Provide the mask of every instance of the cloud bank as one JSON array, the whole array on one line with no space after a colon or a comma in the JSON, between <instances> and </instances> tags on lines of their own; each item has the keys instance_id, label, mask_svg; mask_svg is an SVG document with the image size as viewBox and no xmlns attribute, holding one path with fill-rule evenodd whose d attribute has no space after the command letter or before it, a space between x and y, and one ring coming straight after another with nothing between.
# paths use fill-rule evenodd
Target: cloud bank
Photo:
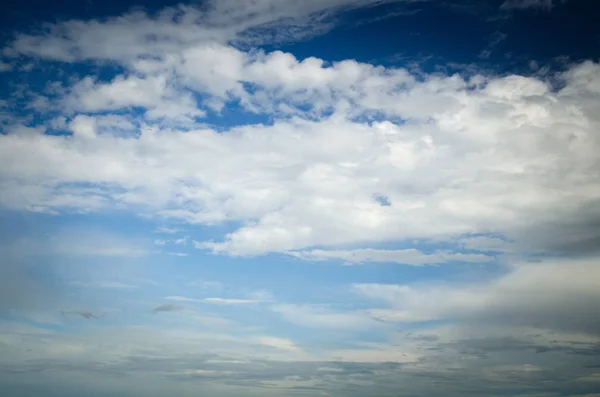
<instances>
[{"instance_id":1,"label":"cloud bank","mask_svg":"<svg viewBox=\"0 0 600 397\"><path fill-rule=\"evenodd\" d=\"M123 70L107 82L88 75L74 81L50 83L54 90L34 93L40 116L56 115L46 123L27 127L16 116L6 122L0 153L9 166L2 170L2 205L7 208L53 213L125 208L194 224L212 225L225 222L240 225L217 241L197 241L197 247L234 255L254 255L336 245L369 247L374 242L412 239L448 239L465 234L494 233L526 241L526 247L545 249L561 236L528 237L551 223L564 228L575 219L595 223L599 193L597 176L598 122L596 115L600 66L592 62L577 64L556 76L559 86L535 77L509 76L414 74L403 68L386 68L349 60L330 64L315 58L298 59L285 52L242 51L191 27L197 11L184 8L176 19L172 9L154 18L138 13L104 21L68 22L55 26L44 36L19 35L4 53L65 62L113 62ZM248 115L269 115L272 121L215 128L207 121L225 117L218 112L235 105L242 119ZM585 244L598 238L596 227L581 228L582 235L570 237L569 244ZM121 43L123 29L132 43ZM158 41L149 31L160 32Z\"/></svg>"}]
</instances>

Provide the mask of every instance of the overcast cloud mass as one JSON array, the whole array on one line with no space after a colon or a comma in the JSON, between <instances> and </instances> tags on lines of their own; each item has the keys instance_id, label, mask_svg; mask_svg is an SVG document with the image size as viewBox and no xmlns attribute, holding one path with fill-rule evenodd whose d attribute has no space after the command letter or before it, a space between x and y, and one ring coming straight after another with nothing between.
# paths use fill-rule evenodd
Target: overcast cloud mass
<instances>
[{"instance_id":1,"label":"overcast cloud mass","mask_svg":"<svg viewBox=\"0 0 600 397\"><path fill-rule=\"evenodd\" d=\"M213 0L181 4L166 2L63 2L57 6L27 0L6 5L0 38L0 393L4 396L366 396L456 396L599 397L600 391L600 84L598 5L586 0L455 1L433 0Z\"/></svg>"}]
</instances>

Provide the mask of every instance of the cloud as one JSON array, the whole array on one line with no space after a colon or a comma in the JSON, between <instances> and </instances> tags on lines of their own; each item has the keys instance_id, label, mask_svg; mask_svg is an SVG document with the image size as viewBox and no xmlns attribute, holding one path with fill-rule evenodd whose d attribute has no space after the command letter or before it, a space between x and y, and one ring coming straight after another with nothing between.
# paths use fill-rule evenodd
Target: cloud
<instances>
[{"instance_id":1,"label":"cloud","mask_svg":"<svg viewBox=\"0 0 600 397\"><path fill-rule=\"evenodd\" d=\"M177 312L181 311L185 309L185 307L181 305L165 304L155 307L152 311L153 313L168 312Z\"/></svg>"},{"instance_id":2,"label":"cloud","mask_svg":"<svg viewBox=\"0 0 600 397\"><path fill-rule=\"evenodd\" d=\"M505 0L502 4L500 8L505 10L534 9L540 9L544 10L549 11L558 3L563 3L567 0Z\"/></svg>"},{"instance_id":3,"label":"cloud","mask_svg":"<svg viewBox=\"0 0 600 397\"><path fill-rule=\"evenodd\" d=\"M291 351L298 351L299 347L292 341L288 339L275 337L260 337L259 340L260 344L267 346L272 347L279 349Z\"/></svg>"},{"instance_id":4,"label":"cloud","mask_svg":"<svg viewBox=\"0 0 600 397\"><path fill-rule=\"evenodd\" d=\"M507 38L507 34L500 32L495 32L492 36L490 41L489 43L484 50L483 49L479 55L480 58L487 59L491 56L493 50L503 41Z\"/></svg>"},{"instance_id":5,"label":"cloud","mask_svg":"<svg viewBox=\"0 0 600 397\"><path fill-rule=\"evenodd\" d=\"M140 287L137 285L129 284L117 281L104 281L86 282L77 281L70 283L73 285L84 287L105 289L128 290L134 290Z\"/></svg>"},{"instance_id":6,"label":"cloud","mask_svg":"<svg viewBox=\"0 0 600 397\"><path fill-rule=\"evenodd\" d=\"M216 290L218 291L223 289L227 286L221 282L217 281L200 280L196 280L189 283L193 286L200 287L201 289L210 290Z\"/></svg>"},{"instance_id":7,"label":"cloud","mask_svg":"<svg viewBox=\"0 0 600 397\"><path fill-rule=\"evenodd\" d=\"M89 320L90 319L98 319L104 317L107 313L105 312L98 315L88 311L61 311L60 314L64 316L72 315L81 317Z\"/></svg>"},{"instance_id":8,"label":"cloud","mask_svg":"<svg viewBox=\"0 0 600 397\"><path fill-rule=\"evenodd\" d=\"M398 322L416 322L434 320L457 320L470 322L496 324L509 324L521 326L539 327L556 330L586 332L600 336L600 323L593 314L594 309L600 302L600 276L597 259L565 260L543 260L537 263L521 263L512 267L506 275L488 282L456 285L443 283L416 285L356 284L355 289L369 298L378 299L389 304L391 308L369 310L373 317L383 321Z\"/></svg>"},{"instance_id":9,"label":"cloud","mask_svg":"<svg viewBox=\"0 0 600 397\"><path fill-rule=\"evenodd\" d=\"M379 396L395 396L427 395L442 387L448 396L461 396L466 389L479 395L493 389L499 395L513 393L526 389L530 394L547 395L558 389L574 391L581 394L594 393L594 382L588 381L598 372L597 368L585 366L594 364L597 339L572 334L510 330L505 327L488 329L477 327L441 327L409 333L398 333L387 343L367 343L359 347L339 349L324 349L319 345L307 347L289 339L266 335L259 335L241 338L222 333L206 333L196 328L172 330L147 327L109 327L70 334L3 322L3 357L10 361L0 367L2 380L10 378L14 384L51 386L55 390L66 390L62 380L72 378L67 384L79 387L85 384L98 394L116 390L127 391L128 395L141 396L158 391L180 391L183 396L193 396L199 386L206 390L215 390L215 395L253 395L255 389L266 396L300 392L294 387L300 383L312 383L316 389L310 389L309 393L321 392L336 395L360 396L367 394ZM15 340L21 340L30 350L26 356ZM182 380L193 380L195 390L190 390ZM137 389L132 383L146 385Z\"/></svg>"},{"instance_id":10,"label":"cloud","mask_svg":"<svg viewBox=\"0 0 600 397\"><path fill-rule=\"evenodd\" d=\"M387 262L418 266L429 265L438 265L442 263L451 261L481 263L494 261L494 258L483 254L472 254L452 252L437 251L431 254L424 253L415 249L393 250L363 249L357 250L338 251L330 250L317 250L294 252L290 252L289 254L300 259L313 261L332 260L342 260L350 264L358 264L366 262Z\"/></svg>"},{"instance_id":11,"label":"cloud","mask_svg":"<svg viewBox=\"0 0 600 397\"><path fill-rule=\"evenodd\" d=\"M110 42L118 24L152 27L170 32L162 46L154 42L138 44L132 54L107 45L104 52L80 50L81 59L114 60L127 71L110 82L94 82L88 76L70 86L58 100L65 112L86 111L92 114L74 116L66 124L73 135L61 136L43 134L45 124L30 132L15 124L1 138L1 155L13 164L3 172L1 205L8 208L56 213L71 211L98 211L121 208L187 223L213 225L230 221L239 227L215 241L197 241L196 246L216 252L244 256L333 246L368 247L373 243L419 239L451 239L465 234L484 233L504 236L510 240L520 236L522 248L547 249L561 235L543 226L549 223L590 222L589 215L599 198L597 176L591 171L597 164L596 80L600 79L600 66L591 62L575 65L557 77L564 85L556 90L539 78L514 75L465 77L436 75L417 76L402 68L383 68L350 60L329 64L313 57L301 61L283 52L244 51L218 42L197 42L185 24L137 15L131 20L96 22L92 30ZM207 112L236 101L246 111L273 115L273 123L232 126L219 131L191 119L187 105L172 103L174 112L166 125L156 119L153 93L131 98L117 94L118 101L106 98L127 85L149 87L162 99L164 90L171 90L173 101L193 95L205 98L193 106ZM128 106L143 106L146 113L129 113L141 125L135 134L117 137L100 129L97 112L128 111ZM37 49L17 40L12 47L32 56L53 56ZM573 244L596 241L597 230L589 227L589 235L574 238ZM66 36L57 41L80 45L82 39ZM87 106L82 93L87 92L99 103ZM368 121L374 117L404 122ZM218 160L219 174L211 171Z\"/></svg>"},{"instance_id":12,"label":"cloud","mask_svg":"<svg viewBox=\"0 0 600 397\"><path fill-rule=\"evenodd\" d=\"M459 239L458 244L465 249L486 252L511 252L514 248L514 242L508 241L502 238L494 236L479 235L475 236L467 236Z\"/></svg>"},{"instance_id":13,"label":"cloud","mask_svg":"<svg viewBox=\"0 0 600 397\"><path fill-rule=\"evenodd\" d=\"M257 299L241 299L229 298L211 297L199 299L180 296L170 296L165 298L167 300L187 302L206 303L218 305L241 305L262 303L269 302L269 300Z\"/></svg>"},{"instance_id":14,"label":"cloud","mask_svg":"<svg viewBox=\"0 0 600 397\"><path fill-rule=\"evenodd\" d=\"M139 311L138 302L118 301L124 313L118 326L92 321L59 322L39 328L1 320L0 395L33 395L50 390L62 396L77 395L84 388L94 395L195 395L200 387L207 395L281 395L380 396L451 395L592 395L596 389L599 347L597 246L600 237L598 177L600 66L592 61L574 64L548 78L489 74L448 75L372 65L349 59L334 63L312 57L300 59L281 51L245 50L258 43L294 40L331 29L337 12L382 2L341 0L287 2L263 0L242 3L222 0L196 7L182 6L151 14L136 11L116 18L48 24L43 33L20 34L3 50L7 57L22 57L34 70L19 70L24 81L36 79L35 65L70 63L81 72L81 77L50 76L48 87L37 92L31 83L21 107L13 96L1 105L31 113L23 124L19 115L8 116L0 140L0 155L7 166L0 169L0 207L15 213L33 212L40 216L99 214L115 211L139 214L160 225L155 245L187 245L188 238L174 235L208 230L222 235L196 234L195 246L211 253L244 256L278 253L312 261L339 260L349 263L388 262L418 266L458 262L489 263L514 261L498 277L475 281L402 284L357 283L345 310L332 304L277 303L268 291L246 291L210 281L191 282L197 297L166 296L167 303ZM32 254L38 259L66 257L76 263L93 256L109 265L119 256L127 263L154 250L152 240L138 241L85 229L37 240L26 238L0 250L14 255L0 265L0 310L40 325L52 300L24 265ZM189 309L186 316L154 316L150 313L181 312L191 304L246 305L270 302L252 307L252 326L244 324L248 312L233 320ZM124 278L112 273L80 285L106 289L130 289ZM90 320L100 315L82 310L62 313ZM439 247L427 251L415 250L415 240ZM537 264L523 259L535 254L543 259ZM276 337L289 328L294 337ZM247 311L222 309L223 313Z\"/></svg>"},{"instance_id":15,"label":"cloud","mask_svg":"<svg viewBox=\"0 0 600 397\"><path fill-rule=\"evenodd\" d=\"M164 299L168 300L185 302L201 302L201 300L199 299L191 298L180 296L169 296Z\"/></svg>"},{"instance_id":16,"label":"cloud","mask_svg":"<svg viewBox=\"0 0 600 397\"><path fill-rule=\"evenodd\" d=\"M230 305L251 304L261 303L265 302L260 300L246 299L239 299L223 298L214 297L210 298L206 298L202 300L203 302L208 303L220 305Z\"/></svg>"},{"instance_id":17,"label":"cloud","mask_svg":"<svg viewBox=\"0 0 600 397\"><path fill-rule=\"evenodd\" d=\"M155 229L156 234L157 233L164 234L174 234L182 231L181 230L181 229L164 226L160 226Z\"/></svg>"},{"instance_id":18,"label":"cloud","mask_svg":"<svg viewBox=\"0 0 600 397\"><path fill-rule=\"evenodd\" d=\"M181 257L185 257L189 255L188 253L174 252L169 252L166 254L173 256Z\"/></svg>"},{"instance_id":19,"label":"cloud","mask_svg":"<svg viewBox=\"0 0 600 397\"><path fill-rule=\"evenodd\" d=\"M174 244L179 245L186 245L189 238L189 236L184 236L184 237L174 240Z\"/></svg>"},{"instance_id":20,"label":"cloud","mask_svg":"<svg viewBox=\"0 0 600 397\"><path fill-rule=\"evenodd\" d=\"M295 324L306 327L324 330L333 329L355 331L361 329L366 329L370 327L376 327L377 323L372 320L366 313L357 311L352 312L334 311L322 306L313 305L278 304L271 307L274 312L278 313L289 322Z\"/></svg>"},{"instance_id":21,"label":"cloud","mask_svg":"<svg viewBox=\"0 0 600 397\"><path fill-rule=\"evenodd\" d=\"M109 18L105 21L67 21L59 25L47 25L48 33L47 37L25 34L20 34L11 46L4 49L4 54L9 57L21 54L70 62L77 60L96 60L111 57L120 61L137 62L138 48L151 49L156 58L140 60L139 65L151 70L157 65L156 59L172 52L175 43L184 43L191 47L207 42L224 42L234 41L254 45L271 42L291 41L323 33L335 26L331 16L341 11L381 4L382 0L310 0L300 3L276 0L260 0L242 4L231 0L213 0L200 7L185 5L165 8L153 17L138 10L119 17ZM414 0L395 0L388 3L410 3ZM119 46L110 45L118 40Z\"/></svg>"},{"instance_id":22,"label":"cloud","mask_svg":"<svg viewBox=\"0 0 600 397\"><path fill-rule=\"evenodd\" d=\"M0 73L2 72L6 72L12 70L12 65L8 63L6 63L2 61L0 61Z\"/></svg>"}]
</instances>

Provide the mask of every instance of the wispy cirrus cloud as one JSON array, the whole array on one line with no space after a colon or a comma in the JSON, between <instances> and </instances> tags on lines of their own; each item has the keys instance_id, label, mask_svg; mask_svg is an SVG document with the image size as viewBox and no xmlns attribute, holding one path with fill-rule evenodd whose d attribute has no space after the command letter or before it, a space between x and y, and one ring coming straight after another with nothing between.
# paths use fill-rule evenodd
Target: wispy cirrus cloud
<instances>
[{"instance_id":1,"label":"wispy cirrus cloud","mask_svg":"<svg viewBox=\"0 0 600 397\"><path fill-rule=\"evenodd\" d=\"M465 253L437 251L433 253L425 253L413 248L409 249L399 250L364 249L350 250L318 250L294 252L290 252L289 254L300 259L316 261L329 260L341 260L350 264L358 264L368 262L387 262L418 266L431 265L437 265L447 262L451 262L484 263L493 261L494 257L479 253Z\"/></svg>"},{"instance_id":2,"label":"wispy cirrus cloud","mask_svg":"<svg viewBox=\"0 0 600 397\"><path fill-rule=\"evenodd\" d=\"M80 287L93 288L107 289L124 290L134 290L140 287L137 285L125 283L118 281L102 281L101 280L97 281L89 282L75 281L70 284Z\"/></svg>"},{"instance_id":3,"label":"wispy cirrus cloud","mask_svg":"<svg viewBox=\"0 0 600 397\"><path fill-rule=\"evenodd\" d=\"M512 10L535 9L539 9L549 11L556 5L562 3L566 2L568 0L505 0L502 4L500 8L506 10Z\"/></svg>"},{"instance_id":4,"label":"wispy cirrus cloud","mask_svg":"<svg viewBox=\"0 0 600 397\"><path fill-rule=\"evenodd\" d=\"M164 299L175 301L186 302L205 303L219 305L244 305L251 304L266 303L271 302L271 300L263 299L253 299L231 298L214 297L198 298L193 298L181 296L169 296Z\"/></svg>"}]
</instances>

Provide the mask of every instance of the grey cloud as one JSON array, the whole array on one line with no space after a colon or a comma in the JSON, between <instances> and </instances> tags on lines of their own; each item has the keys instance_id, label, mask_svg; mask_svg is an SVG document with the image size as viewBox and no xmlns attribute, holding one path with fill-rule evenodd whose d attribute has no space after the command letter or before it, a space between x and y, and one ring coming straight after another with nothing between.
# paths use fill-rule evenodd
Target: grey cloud
<instances>
[{"instance_id":1,"label":"grey cloud","mask_svg":"<svg viewBox=\"0 0 600 397\"><path fill-rule=\"evenodd\" d=\"M539 9L550 11L558 2L564 2L567 0L506 0L501 4L501 9L508 10Z\"/></svg>"},{"instance_id":2,"label":"grey cloud","mask_svg":"<svg viewBox=\"0 0 600 397\"><path fill-rule=\"evenodd\" d=\"M104 312L100 314L95 314L91 312L87 311L61 311L60 314L64 316L79 316L86 319L97 319L102 318L108 313Z\"/></svg>"},{"instance_id":3,"label":"grey cloud","mask_svg":"<svg viewBox=\"0 0 600 397\"><path fill-rule=\"evenodd\" d=\"M185 307L181 305L168 304L165 304L158 306L153 309L152 312L156 313L163 312L172 312L181 311L185 309Z\"/></svg>"},{"instance_id":4,"label":"grey cloud","mask_svg":"<svg viewBox=\"0 0 600 397\"><path fill-rule=\"evenodd\" d=\"M227 341L194 341L183 338L165 338L159 335L150 338L142 329L136 329L128 338L120 332L112 332L104 339L91 335L65 338L59 335L47 335L42 339L35 335L19 334L34 351L45 351L45 344L59 346L63 343L83 343L89 350L70 358L37 356L29 359L22 356L12 362L0 364L0 392L5 392L9 383L18 390L25 390L26 385L45 385L57 391L62 380L77 376L75 381L90 386L91 393L108 394L111 389L134 396L149 395L147 388L138 388L135 384L151 385L157 390L189 396L188 384L194 381L194 389L215 387L213 395L279 395L301 390L308 392L307 396L326 394L333 396L404 396L429 395L442 388L446 396L479 395L516 395L524 391L528 394L557 393L561 395L570 390L580 394L593 393L594 383L576 380L592 376L600 365L597 340L582 341L571 335L542 330L496 329L497 336L490 336L488 328L468 327L449 333L442 328L415 330L412 335L400 334L393 344L420 356L413 363L372 363L311 360L301 361L258 358L240 360L239 352L232 355L210 352L213 348ZM19 351L2 345L0 352L10 358ZM113 349L116 344L123 344L127 350L105 351L106 347ZM579 354L573 354L569 349L580 349ZM233 352L244 345L233 347Z\"/></svg>"},{"instance_id":5,"label":"grey cloud","mask_svg":"<svg viewBox=\"0 0 600 397\"><path fill-rule=\"evenodd\" d=\"M368 297L388 303L389 308L375 309L368 311L372 316L384 321L404 323L432 320L458 320L476 324L483 323L498 326L506 324L582 332L600 335L600 321L595 314L600 303L600 276L597 257L581 259L548 259L533 263L515 264L501 277L486 283L460 284L435 283L416 285L359 284L354 287Z\"/></svg>"},{"instance_id":6,"label":"grey cloud","mask_svg":"<svg viewBox=\"0 0 600 397\"><path fill-rule=\"evenodd\" d=\"M550 253L556 255L566 255L570 257L585 256L592 256L600 254L600 202L596 201L580 208L575 211L567 211L559 212L542 222L530 225L520 230L516 230L513 237L520 251L538 251Z\"/></svg>"}]
</instances>

